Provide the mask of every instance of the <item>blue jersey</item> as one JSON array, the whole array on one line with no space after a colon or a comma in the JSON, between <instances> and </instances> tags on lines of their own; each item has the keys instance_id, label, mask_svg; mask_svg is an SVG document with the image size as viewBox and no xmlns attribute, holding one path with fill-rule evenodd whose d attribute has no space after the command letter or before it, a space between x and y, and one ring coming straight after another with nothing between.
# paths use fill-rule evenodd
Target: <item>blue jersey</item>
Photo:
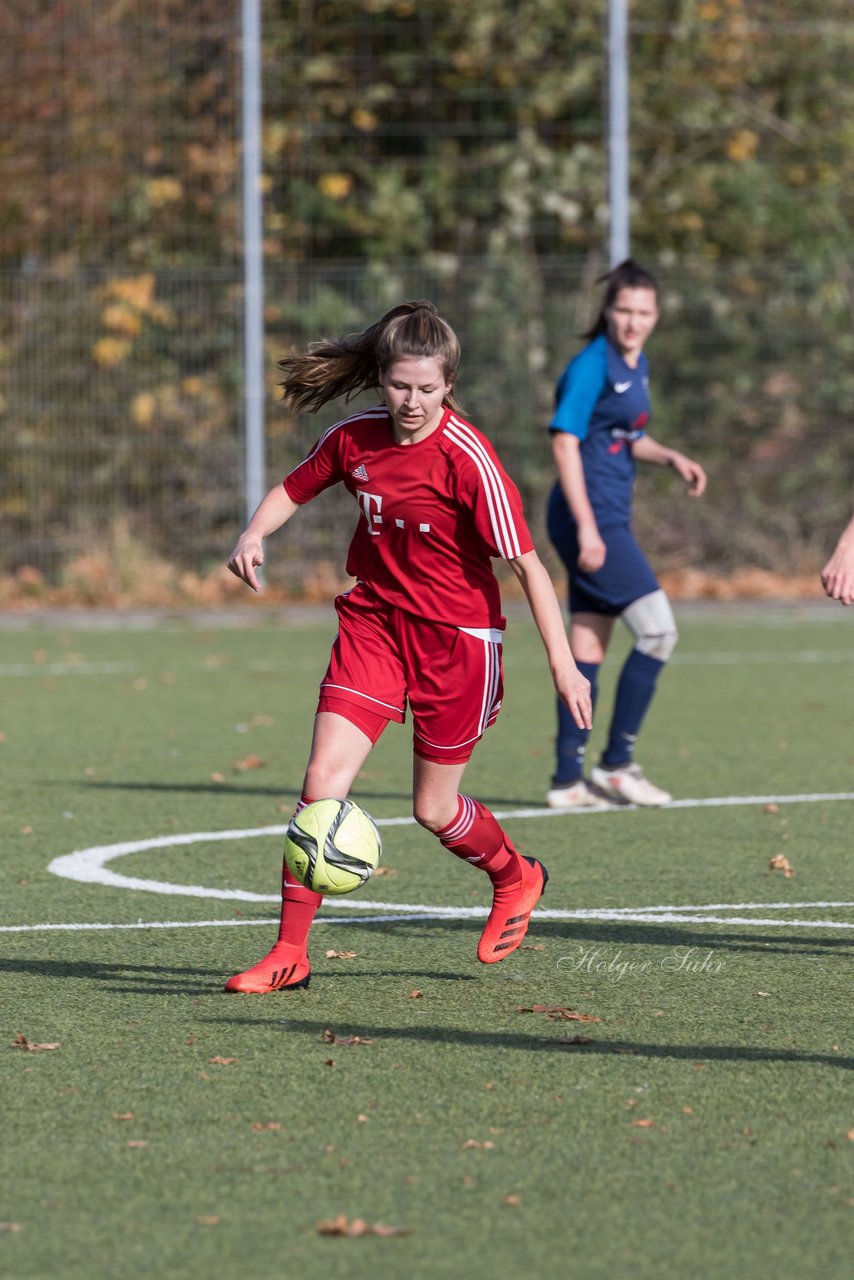
<instances>
[{"instance_id":1,"label":"blue jersey","mask_svg":"<svg viewBox=\"0 0 854 1280\"><path fill-rule=\"evenodd\" d=\"M650 402L648 392L648 363L642 352L635 369L628 365L605 334L593 339L567 366L557 383L555 412L548 429L573 434L581 441L580 453L587 491L597 524L601 529L630 524L632 495L636 469L630 444L642 436L650 417Z\"/></svg>"}]
</instances>

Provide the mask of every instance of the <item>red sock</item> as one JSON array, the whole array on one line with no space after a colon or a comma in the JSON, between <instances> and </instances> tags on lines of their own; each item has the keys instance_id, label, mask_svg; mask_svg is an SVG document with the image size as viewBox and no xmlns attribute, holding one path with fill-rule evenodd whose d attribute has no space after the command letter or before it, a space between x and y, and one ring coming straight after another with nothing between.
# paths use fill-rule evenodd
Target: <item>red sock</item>
<instances>
[{"instance_id":1,"label":"red sock","mask_svg":"<svg viewBox=\"0 0 854 1280\"><path fill-rule=\"evenodd\" d=\"M466 796L459 795L457 817L445 828L436 834L441 843L456 856L484 870L496 888L502 888L517 884L521 878L518 854L493 815L483 804Z\"/></svg>"},{"instance_id":2,"label":"red sock","mask_svg":"<svg viewBox=\"0 0 854 1280\"><path fill-rule=\"evenodd\" d=\"M278 941L305 948L307 944L308 935L315 915L323 900L322 895L304 887L296 880L283 860L282 883L282 905ZM304 793L295 809L295 814L312 801Z\"/></svg>"}]
</instances>

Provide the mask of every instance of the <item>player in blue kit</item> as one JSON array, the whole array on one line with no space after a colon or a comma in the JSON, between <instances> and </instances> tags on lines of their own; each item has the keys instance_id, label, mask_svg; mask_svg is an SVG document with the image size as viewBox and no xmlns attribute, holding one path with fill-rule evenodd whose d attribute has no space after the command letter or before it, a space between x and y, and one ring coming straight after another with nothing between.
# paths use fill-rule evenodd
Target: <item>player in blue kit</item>
<instances>
[{"instance_id":1,"label":"player in blue kit","mask_svg":"<svg viewBox=\"0 0 854 1280\"><path fill-rule=\"evenodd\" d=\"M571 360L558 381L555 412L549 425L558 478L548 503L548 533L569 574L570 645L580 670L589 679L595 704L598 675L617 617L627 625L635 641L620 674L606 748L588 783L584 776L584 759L589 730L580 729L559 705L555 770L546 801L552 808L602 807L611 802L653 806L669 803L672 795L651 783L633 758L634 743L655 691L657 679L678 638L670 604L631 530L633 488L637 461L673 467L688 486L689 495L700 496L706 488L706 474L700 464L646 434L650 415L647 360L642 348L659 320L658 287L654 277L629 258L599 280L606 288L598 319L584 336L589 343Z\"/></svg>"}]
</instances>

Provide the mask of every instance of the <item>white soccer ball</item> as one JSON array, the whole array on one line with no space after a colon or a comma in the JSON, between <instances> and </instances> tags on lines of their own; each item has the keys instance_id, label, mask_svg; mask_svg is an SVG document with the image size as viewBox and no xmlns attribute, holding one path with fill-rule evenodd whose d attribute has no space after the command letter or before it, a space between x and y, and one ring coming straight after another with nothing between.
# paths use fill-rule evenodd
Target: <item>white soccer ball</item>
<instances>
[{"instance_id":1,"label":"white soccer ball","mask_svg":"<svg viewBox=\"0 0 854 1280\"><path fill-rule=\"evenodd\" d=\"M309 804L294 816L287 830L285 842L285 860L294 877L307 888L321 894L342 895L354 891L367 881L379 862L382 846L380 833L374 821L366 811L350 800L324 799Z\"/></svg>"}]
</instances>

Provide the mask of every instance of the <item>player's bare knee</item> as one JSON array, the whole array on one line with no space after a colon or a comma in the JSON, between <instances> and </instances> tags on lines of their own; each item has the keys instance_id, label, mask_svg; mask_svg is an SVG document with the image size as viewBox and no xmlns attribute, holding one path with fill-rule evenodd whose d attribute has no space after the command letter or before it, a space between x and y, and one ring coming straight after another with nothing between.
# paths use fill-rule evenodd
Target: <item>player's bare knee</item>
<instances>
[{"instance_id":1,"label":"player's bare knee","mask_svg":"<svg viewBox=\"0 0 854 1280\"><path fill-rule=\"evenodd\" d=\"M427 802L416 801L413 810L413 815L417 823L434 834L443 829L444 824L438 810Z\"/></svg>"},{"instance_id":2,"label":"player's bare knee","mask_svg":"<svg viewBox=\"0 0 854 1280\"><path fill-rule=\"evenodd\" d=\"M413 801L413 815L417 823L435 835L441 832L453 821L456 815L456 803L449 810L446 802L439 798L426 797L422 798L416 795Z\"/></svg>"},{"instance_id":3,"label":"player's bare knee","mask_svg":"<svg viewBox=\"0 0 854 1280\"><path fill-rule=\"evenodd\" d=\"M678 641L678 630L669 601L664 591L658 590L632 603L622 614L622 618L635 640L635 649L665 664L669 660Z\"/></svg>"},{"instance_id":4,"label":"player's bare knee","mask_svg":"<svg viewBox=\"0 0 854 1280\"><path fill-rule=\"evenodd\" d=\"M316 798L323 798L345 796L349 793L350 782L345 771L341 770L310 766L306 773L303 786L304 794Z\"/></svg>"}]
</instances>

